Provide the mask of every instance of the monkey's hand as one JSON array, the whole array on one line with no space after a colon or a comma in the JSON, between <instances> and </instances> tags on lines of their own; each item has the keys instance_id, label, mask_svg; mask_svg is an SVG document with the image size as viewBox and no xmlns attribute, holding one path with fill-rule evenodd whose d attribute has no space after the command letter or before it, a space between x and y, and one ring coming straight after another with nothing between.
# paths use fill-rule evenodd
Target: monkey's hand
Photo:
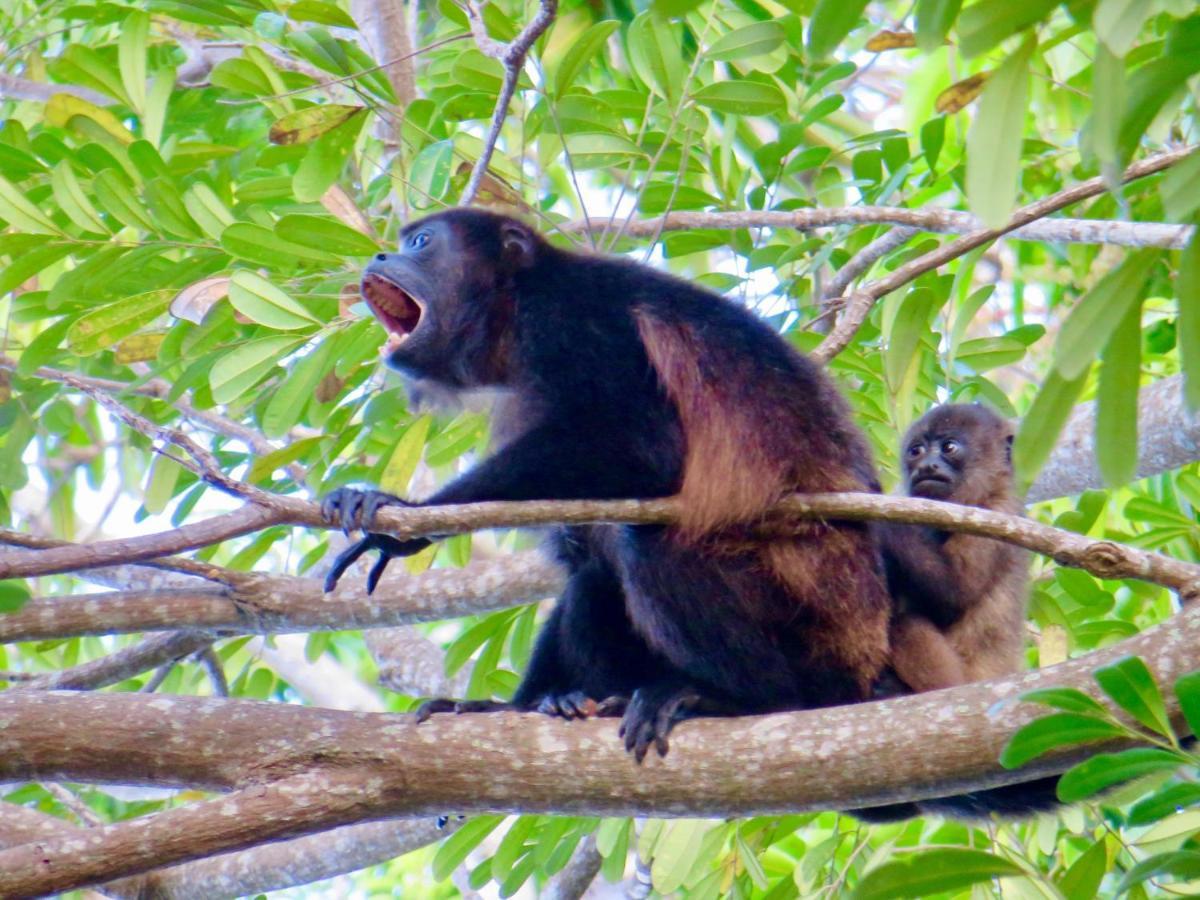
<instances>
[{"instance_id":1,"label":"monkey's hand","mask_svg":"<svg viewBox=\"0 0 1200 900\"><path fill-rule=\"evenodd\" d=\"M667 683L638 688L629 701L624 713L619 733L624 739L626 750L634 755L636 762L641 764L652 743L661 758L669 751L668 735L676 723L697 713L708 710L705 698L693 688Z\"/></svg>"},{"instance_id":2,"label":"monkey's hand","mask_svg":"<svg viewBox=\"0 0 1200 900\"><path fill-rule=\"evenodd\" d=\"M425 702L416 710L417 724L423 723L434 714L441 713L452 713L459 714L485 712L526 711L524 708L507 702L490 700L457 700L450 698L436 698Z\"/></svg>"},{"instance_id":3,"label":"monkey's hand","mask_svg":"<svg viewBox=\"0 0 1200 900\"><path fill-rule=\"evenodd\" d=\"M358 529L364 529L364 536L336 557L325 579L324 592L331 592L347 569L365 553L371 550L379 551L379 558L369 572L367 580L367 593L372 594L391 558L414 555L432 544L429 538L418 538L403 540L388 535L365 530L373 524L377 511L384 506L399 506L410 507L415 505L399 497L383 492L341 488L326 496L322 502L322 515L325 520L341 527L346 534Z\"/></svg>"}]
</instances>

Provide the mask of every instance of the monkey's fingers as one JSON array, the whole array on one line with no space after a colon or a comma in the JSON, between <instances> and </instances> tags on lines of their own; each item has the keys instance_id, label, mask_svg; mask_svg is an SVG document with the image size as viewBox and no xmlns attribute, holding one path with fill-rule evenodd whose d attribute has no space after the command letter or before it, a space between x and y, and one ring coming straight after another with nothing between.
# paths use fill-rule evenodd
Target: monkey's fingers
<instances>
[{"instance_id":1,"label":"monkey's fingers","mask_svg":"<svg viewBox=\"0 0 1200 900\"><path fill-rule=\"evenodd\" d=\"M455 714L486 712L519 711L519 707L507 702L490 700L458 700L450 698L434 698L423 703L415 712L417 724L423 723L434 714L443 713L457 713Z\"/></svg>"},{"instance_id":2,"label":"monkey's fingers","mask_svg":"<svg viewBox=\"0 0 1200 900\"><path fill-rule=\"evenodd\" d=\"M389 493L378 491L368 491L363 493L363 499L361 511L361 521L364 528L373 528L375 517L379 509L388 506L398 506L410 508L416 505L398 496Z\"/></svg>"},{"instance_id":3,"label":"monkey's fingers","mask_svg":"<svg viewBox=\"0 0 1200 900\"><path fill-rule=\"evenodd\" d=\"M537 712L551 716L558 716L568 720L588 718L594 714L597 706L594 700L579 690L563 694L549 694L543 697L537 708Z\"/></svg>"},{"instance_id":4,"label":"monkey's fingers","mask_svg":"<svg viewBox=\"0 0 1200 900\"><path fill-rule=\"evenodd\" d=\"M598 717L610 717L623 716L629 705L630 701L629 697L621 695L611 695L596 705L595 715Z\"/></svg>"},{"instance_id":5,"label":"monkey's fingers","mask_svg":"<svg viewBox=\"0 0 1200 900\"><path fill-rule=\"evenodd\" d=\"M418 538L403 540L384 534L368 532L360 543L369 543L371 549L380 551L380 557L372 567L368 575L366 585L368 595L372 594L387 566L392 558L410 556L428 547L432 542L426 538Z\"/></svg>"}]
</instances>

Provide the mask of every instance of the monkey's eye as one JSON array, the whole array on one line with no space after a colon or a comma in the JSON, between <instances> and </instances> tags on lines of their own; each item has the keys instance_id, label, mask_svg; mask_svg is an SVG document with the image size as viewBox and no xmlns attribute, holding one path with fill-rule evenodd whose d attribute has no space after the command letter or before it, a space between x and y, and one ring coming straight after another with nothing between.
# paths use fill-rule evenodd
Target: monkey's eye
<instances>
[{"instance_id":1,"label":"monkey's eye","mask_svg":"<svg viewBox=\"0 0 1200 900\"><path fill-rule=\"evenodd\" d=\"M907 454L909 458L917 458L921 453L924 447L920 444L913 444L908 447Z\"/></svg>"},{"instance_id":2,"label":"monkey's eye","mask_svg":"<svg viewBox=\"0 0 1200 900\"><path fill-rule=\"evenodd\" d=\"M408 244L411 249L418 250L422 248L428 244L429 238L429 232L421 231L412 235L408 240Z\"/></svg>"},{"instance_id":3,"label":"monkey's eye","mask_svg":"<svg viewBox=\"0 0 1200 900\"><path fill-rule=\"evenodd\" d=\"M956 440L949 439L942 442L941 449L943 454L949 456L955 455L961 450L961 445Z\"/></svg>"}]
</instances>

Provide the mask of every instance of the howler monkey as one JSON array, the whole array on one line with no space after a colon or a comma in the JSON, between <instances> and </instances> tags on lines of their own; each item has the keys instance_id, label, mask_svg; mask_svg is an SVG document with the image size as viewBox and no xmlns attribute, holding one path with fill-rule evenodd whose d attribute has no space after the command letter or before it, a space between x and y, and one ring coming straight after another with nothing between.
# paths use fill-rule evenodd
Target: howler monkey
<instances>
[{"instance_id":1,"label":"howler monkey","mask_svg":"<svg viewBox=\"0 0 1200 900\"><path fill-rule=\"evenodd\" d=\"M891 664L899 678L915 691L931 690L1013 673L1024 667L1024 625L1028 592L1028 552L1010 544L978 536L910 524L886 523L880 530L890 589L897 604L891 627ZM980 404L948 404L934 408L911 427L901 446L906 493L912 496L936 499L1020 515L1024 506L1015 491L1011 461L1012 427L1007 421Z\"/></svg>"},{"instance_id":2,"label":"howler monkey","mask_svg":"<svg viewBox=\"0 0 1200 900\"><path fill-rule=\"evenodd\" d=\"M568 586L541 633L513 706L572 717L611 695L628 698L621 727L627 747L640 761L652 744L664 754L671 725L687 714L763 712L866 700L887 659L889 601L876 539L864 523L804 522L782 537L759 538L751 529L769 506L789 492L878 490L869 449L828 376L751 313L699 286L626 260L556 249L519 220L462 208L436 214L403 229L398 252L377 255L363 274L362 295L388 333L387 362L404 373L457 389L497 386L511 395L498 431L508 437L492 455L424 501L429 504L506 500L680 496L677 526L595 526L561 529L556 542L569 571ZM367 535L335 561L327 586L368 549L381 552L368 581L372 587L390 557L413 553L430 543L369 532L374 514L381 505L406 503L390 495L342 489L325 499L326 517L348 530L363 528ZM444 700L430 710L496 708L496 703L454 705Z\"/></svg>"}]
</instances>

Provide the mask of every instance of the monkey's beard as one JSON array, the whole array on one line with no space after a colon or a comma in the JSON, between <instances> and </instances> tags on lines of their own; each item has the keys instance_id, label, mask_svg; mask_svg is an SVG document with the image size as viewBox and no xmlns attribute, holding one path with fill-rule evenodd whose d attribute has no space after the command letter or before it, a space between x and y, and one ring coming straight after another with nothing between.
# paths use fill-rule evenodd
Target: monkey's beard
<instances>
[{"instance_id":1,"label":"monkey's beard","mask_svg":"<svg viewBox=\"0 0 1200 900\"><path fill-rule=\"evenodd\" d=\"M377 274L369 274L362 280L362 294L372 312L389 334L384 349L385 354L390 352L404 342L418 326L423 312L422 304L393 282Z\"/></svg>"}]
</instances>

